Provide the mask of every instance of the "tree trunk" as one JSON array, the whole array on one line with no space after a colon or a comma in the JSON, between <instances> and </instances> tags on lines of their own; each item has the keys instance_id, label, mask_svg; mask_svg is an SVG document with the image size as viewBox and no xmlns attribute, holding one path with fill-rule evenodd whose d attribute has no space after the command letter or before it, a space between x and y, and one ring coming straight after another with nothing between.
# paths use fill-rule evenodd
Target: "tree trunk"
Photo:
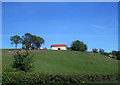
<instances>
[{"instance_id":1,"label":"tree trunk","mask_svg":"<svg viewBox=\"0 0 120 85\"><path fill-rule=\"evenodd\" d=\"M15 47L16 47L17 50L17 43Z\"/></svg>"}]
</instances>

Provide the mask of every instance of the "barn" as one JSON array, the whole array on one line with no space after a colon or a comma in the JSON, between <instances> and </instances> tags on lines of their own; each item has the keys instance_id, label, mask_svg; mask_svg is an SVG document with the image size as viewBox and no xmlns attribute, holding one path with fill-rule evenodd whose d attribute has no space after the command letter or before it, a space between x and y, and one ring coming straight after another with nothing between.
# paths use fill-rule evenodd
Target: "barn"
<instances>
[{"instance_id":1,"label":"barn","mask_svg":"<svg viewBox=\"0 0 120 85\"><path fill-rule=\"evenodd\" d=\"M51 50L67 50L67 45L65 44L55 44L51 45Z\"/></svg>"}]
</instances>

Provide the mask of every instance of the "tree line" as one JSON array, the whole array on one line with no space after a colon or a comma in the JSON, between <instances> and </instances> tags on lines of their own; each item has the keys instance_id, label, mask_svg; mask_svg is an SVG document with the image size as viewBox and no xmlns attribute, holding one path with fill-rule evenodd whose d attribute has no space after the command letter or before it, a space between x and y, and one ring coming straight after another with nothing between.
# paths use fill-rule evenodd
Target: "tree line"
<instances>
[{"instance_id":1,"label":"tree line","mask_svg":"<svg viewBox=\"0 0 120 85\"><path fill-rule=\"evenodd\" d=\"M120 51L115 51L115 50L111 52L105 52L105 50L104 49L100 49L98 52L98 49L95 48L91 50L95 53L99 53L108 57L113 58L119 60L120 60Z\"/></svg>"},{"instance_id":2,"label":"tree line","mask_svg":"<svg viewBox=\"0 0 120 85\"><path fill-rule=\"evenodd\" d=\"M21 37L17 35L13 36L11 36L10 40L12 41L11 44L15 44L16 49L17 49L17 45L20 44L22 44L22 48L25 49L40 49L41 45L46 42L44 41L45 40L41 37L35 35L29 34L31 33L26 33L25 35L24 33L24 37L23 35L21 39ZM66 48L72 50L77 51L86 51L87 50L87 46L88 45L84 44L84 42L77 40L75 41L73 41L71 45L71 47L68 47ZM99 53L108 57L113 58L119 60L120 60L120 51L113 51L108 53L106 52L102 49L101 48L98 52L98 49L95 48L91 50L95 53Z\"/></svg>"},{"instance_id":3,"label":"tree line","mask_svg":"<svg viewBox=\"0 0 120 85\"><path fill-rule=\"evenodd\" d=\"M17 45L19 44L22 44L22 49L40 49L41 45L46 42L44 41L45 40L41 37L34 35L33 35L29 33L25 33L22 37L22 39L19 35L11 36L10 41L11 39L11 44L15 44L15 48L17 49Z\"/></svg>"},{"instance_id":4,"label":"tree line","mask_svg":"<svg viewBox=\"0 0 120 85\"><path fill-rule=\"evenodd\" d=\"M98 52L98 49L95 48L91 50L95 53L98 53L106 56L107 57L113 58L119 60L120 60L120 51L114 51L107 53L109 52L105 52L105 50L100 48ZM68 49L76 51L86 51L87 49L87 45L82 42L83 41L75 40L77 41L73 41L70 48L68 48Z\"/></svg>"}]
</instances>

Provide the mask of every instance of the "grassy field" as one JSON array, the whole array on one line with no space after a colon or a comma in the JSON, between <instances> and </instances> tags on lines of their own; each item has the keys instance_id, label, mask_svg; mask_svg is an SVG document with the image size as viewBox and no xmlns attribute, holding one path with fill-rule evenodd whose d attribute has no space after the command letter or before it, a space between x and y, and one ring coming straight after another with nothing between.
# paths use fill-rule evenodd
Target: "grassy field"
<instances>
[{"instance_id":1,"label":"grassy field","mask_svg":"<svg viewBox=\"0 0 120 85\"><path fill-rule=\"evenodd\" d=\"M13 61L13 54L15 53L14 50L8 50L4 49L3 51L2 49L2 73L2 82L3 84L10 83L8 84L19 83L31 83L35 84L44 83L82 83L118 83L118 61L114 59L106 57L103 55L97 53L89 52L74 51L66 50L68 51L63 51L41 50L33 50L29 53L33 54L34 52L33 63L34 67L33 71L29 72L26 73L21 71L9 70L10 68L11 70L11 65Z\"/></svg>"},{"instance_id":2,"label":"grassy field","mask_svg":"<svg viewBox=\"0 0 120 85\"><path fill-rule=\"evenodd\" d=\"M118 74L118 61L117 61L114 59L106 57L103 55L96 53L88 52L72 51L53 51L47 50L49 51L40 51L34 52L34 70L30 73L38 73L36 74L42 73L55 74L59 73L66 74ZM13 53L8 51L9 50L3 50L2 59L2 67L3 73L5 69L10 68L10 64L12 64L13 59L12 54L13 56Z\"/></svg>"}]
</instances>

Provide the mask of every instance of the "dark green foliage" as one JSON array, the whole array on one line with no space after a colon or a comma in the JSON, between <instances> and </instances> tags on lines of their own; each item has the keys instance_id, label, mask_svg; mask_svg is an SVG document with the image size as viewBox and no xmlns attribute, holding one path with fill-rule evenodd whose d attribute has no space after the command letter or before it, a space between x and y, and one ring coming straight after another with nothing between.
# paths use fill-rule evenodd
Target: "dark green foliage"
<instances>
[{"instance_id":1,"label":"dark green foliage","mask_svg":"<svg viewBox=\"0 0 120 85\"><path fill-rule=\"evenodd\" d=\"M32 44L31 48L32 50L36 49Z\"/></svg>"},{"instance_id":2,"label":"dark green foliage","mask_svg":"<svg viewBox=\"0 0 120 85\"><path fill-rule=\"evenodd\" d=\"M26 33L23 37L22 35L23 39L23 40L22 44L26 46L26 49L29 49L31 47L32 39L32 35L30 33Z\"/></svg>"},{"instance_id":3,"label":"dark green foliage","mask_svg":"<svg viewBox=\"0 0 120 85\"><path fill-rule=\"evenodd\" d=\"M78 40L73 42L72 41L71 50L79 51L83 51L87 50L87 45L85 44L81 41Z\"/></svg>"},{"instance_id":4,"label":"dark green foliage","mask_svg":"<svg viewBox=\"0 0 120 85\"><path fill-rule=\"evenodd\" d=\"M43 38L39 37L35 36L37 35L32 35L32 47L39 49L40 49L41 45L45 42Z\"/></svg>"},{"instance_id":5,"label":"dark green foliage","mask_svg":"<svg viewBox=\"0 0 120 85\"><path fill-rule=\"evenodd\" d=\"M109 57L110 53L104 52L104 56L105 55Z\"/></svg>"},{"instance_id":6,"label":"dark green foliage","mask_svg":"<svg viewBox=\"0 0 120 85\"><path fill-rule=\"evenodd\" d=\"M16 55L14 55L14 59L13 63L12 67L13 65L13 68L15 68L19 70L25 71L26 72L32 69L33 68L32 59L33 55L30 55L26 50L26 54L20 54L18 51Z\"/></svg>"},{"instance_id":7,"label":"dark green foliage","mask_svg":"<svg viewBox=\"0 0 120 85\"><path fill-rule=\"evenodd\" d=\"M17 50L17 43L18 44L22 43L22 40L23 42L22 38L19 37L21 36L15 35L15 36L11 36L10 40L12 41L11 44L15 44L16 46L15 46Z\"/></svg>"},{"instance_id":8,"label":"dark green foliage","mask_svg":"<svg viewBox=\"0 0 120 85\"><path fill-rule=\"evenodd\" d=\"M88 45L84 44L85 50L87 50L87 46Z\"/></svg>"},{"instance_id":9,"label":"dark green foliage","mask_svg":"<svg viewBox=\"0 0 120 85\"><path fill-rule=\"evenodd\" d=\"M104 51L104 55L109 56L107 57L113 58L119 60L120 60L120 51L113 51L109 53L105 52Z\"/></svg>"},{"instance_id":10,"label":"dark green foliage","mask_svg":"<svg viewBox=\"0 0 120 85\"><path fill-rule=\"evenodd\" d=\"M101 49L100 48L99 53L104 55L104 51L105 50Z\"/></svg>"},{"instance_id":11,"label":"dark green foliage","mask_svg":"<svg viewBox=\"0 0 120 85\"><path fill-rule=\"evenodd\" d=\"M98 51L95 47L93 50L92 48L93 52L98 53Z\"/></svg>"},{"instance_id":12,"label":"dark green foliage","mask_svg":"<svg viewBox=\"0 0 120 85\"><path fill-rule=\"evenodd\" d=\"M34 48L40 49L41 45L45 42L44 39L35 35L29 34L31 33L26 33L23 37L23 41L22 45L23 43L23 48L30 49L36 49Z\"/></svg>"},{"instance_id":13,"label":"dark green foliage","mask_svg":"<svg viewBox=\"0 0 120 85\"><path fill-rule=\"evenodd\" d=\"M98 81L99 82L106 81L111 82L109 81L113 82L111 81L117 81L118 79L117 75L111 75L113 74L106 75L102 74L104 75L100 75L94 74L95 75L91 74L87 75L88 74L84 75L70 75L58 74L54 75L48 74L27 74L23 72L18 72L20 73L16 72L4 72L2 78L2 83L6 85L7 84L22 84L20 85L25 84L31 85L35 84L50 83L87 83L91 82L93 83Z\"/></svg>"},{"instance_id":14,"label":"dark green foliage","mask_svg":"<svg viewBox=\"0 0 120 85\"><path fill-rule=\"evenodd\" d=\"M112 55L116 55L117 53L117 51L112 51Z\"/></svg>"},{"instance_id":15,"label":"dark green foliage","mask_svg":"<svg viewBox=\"0 0 120 85\"><path fill-rule=\"evenodd\" d=\"M120 60L120 51L117 51L116 56L117 56L117 60Z\"/></svg>"},{"instance_id":16,"label":"dark green foliage","mask_svg":"<svg viewBox=\"0 0 120 85\"><path fill-rule=\"evenodd\" d=\"M112 53L109 53L109 57L119 60L120 60L120 51L112 51Z\"/></svg>"},{"instance_id":17,"label":"dark green foliage","mask_svg":"<svg viewBox=\"0 0 120 85\"><path fill-rule=\"evenodd\" d=\"M9 67L11 68L7 68L3 71L6 72L18 72L19 70L15 68Z\"/></svg>"}]
</instances>

